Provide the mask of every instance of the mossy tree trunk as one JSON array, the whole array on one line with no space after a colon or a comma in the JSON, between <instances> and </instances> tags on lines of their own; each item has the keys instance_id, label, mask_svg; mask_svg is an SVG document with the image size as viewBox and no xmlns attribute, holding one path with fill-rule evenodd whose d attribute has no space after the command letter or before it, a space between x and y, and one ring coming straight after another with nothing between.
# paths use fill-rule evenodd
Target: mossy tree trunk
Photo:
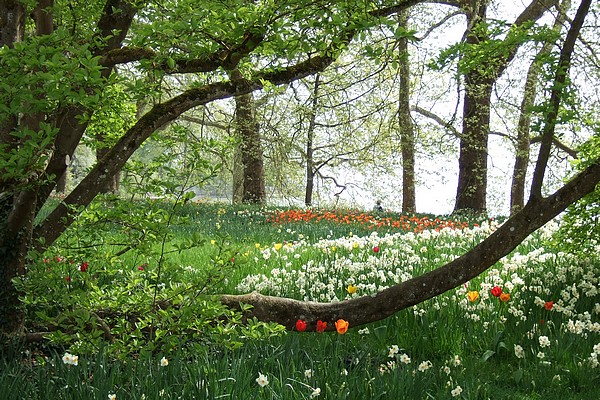
<instances>
[{"instance_id":1,"label":"mossy tree trunk","mask_svg":"<svg viewBox=\"0 0 600 400\"><path fill-rule=\"evenodd\" d=\"M411 114L410 101L410 63L408 49L408 38L400 38L398 41L398 57L399 61L398 65L399 85L398 112L398 118L401 150L402 156L402 212L409 213L414 213L416 209L415 170L415 132ZM398 17L398 23L401 28L407 29L408 25L408 11L402 11Z\"/></svg>"}]
</instances>

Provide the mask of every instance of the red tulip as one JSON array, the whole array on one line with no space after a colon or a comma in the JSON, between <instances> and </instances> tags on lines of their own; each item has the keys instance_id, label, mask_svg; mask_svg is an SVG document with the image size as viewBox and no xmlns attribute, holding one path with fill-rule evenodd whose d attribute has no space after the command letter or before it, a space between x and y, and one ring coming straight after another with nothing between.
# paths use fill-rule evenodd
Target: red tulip
<instances>
[{"instance_id":1,"label":"red tulip","mask_svg":"<svg viewBox=\"0 0 600 400\"><path fill-rule=\"evenodd\" d=\"M307 324L306 322L300 319L298 319L295 325L296 326L296 330L300 332L304 332L306 330Z\"/></svg>"},{"instance_id":2,"label":"red tulip","mask_svg":"<svg viewBox=\"0 0 600 400\"><path fill-rule=\"evenodd\" d=\"M502 294L502 289L498 286L494 286L490 291L493 296L498 297Z\"/></svg>"},{"instance_id":3,"label":"red tulip","mask_svg":"<svg viewBox=\"0 0 600 400\"><path fill-rule=\"evenodd\" d=\"M327 322L324 322L318 319L316 327L316 332L318 332L320 333L325 331L327 327Z\"/></svg>"}]
</instances>

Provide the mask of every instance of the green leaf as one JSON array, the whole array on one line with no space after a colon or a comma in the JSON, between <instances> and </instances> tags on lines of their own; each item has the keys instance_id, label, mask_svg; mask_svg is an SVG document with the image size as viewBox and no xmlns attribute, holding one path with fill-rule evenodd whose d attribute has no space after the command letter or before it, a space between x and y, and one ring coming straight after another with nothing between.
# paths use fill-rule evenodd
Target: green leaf
<instances>
[{"instance_id":1,"label":"green leaf","mask_svg":"<svg viewBox=\"0 0 600 400\"><path fill-rule=\"evenodd\" d=\"M486 361L490 358L496 354L496 352L492 350L488 350L482 355L481 360L481 361L485 362Z\"/></svg>"}]
</instances>

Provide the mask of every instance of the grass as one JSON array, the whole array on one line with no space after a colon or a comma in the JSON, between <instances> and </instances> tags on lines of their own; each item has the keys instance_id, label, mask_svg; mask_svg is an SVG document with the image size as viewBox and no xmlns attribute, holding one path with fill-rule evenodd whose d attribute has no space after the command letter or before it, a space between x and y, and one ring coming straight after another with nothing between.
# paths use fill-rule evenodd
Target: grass
<instances>
[{"instance_id":1,"label":"grass","mask_svg":"<svg viewBox=\"0 0 600 400\"><path fill-rule=\"evenodd\" d=\"M61 359L66 349L54 346L52 351L22 353L0 360L0 399L19 397L30 399L105 399L114 394L117 399L369 399L386 398L409 399L600 399L598 357L600 338L598 289L600 265L597 254L584 257L562 253L550 240L551 227L533 236L484 275L462 287L371 325L351 327L346 334L298 332L242 338L243 347L197 344L192 347L150 352L117 360L104 350L80 354L78 366L64 364ZM466 250L493 230L493 222L469 219L452 222L461 229L419 229L437 218L424 215L409 221L409 229L393 226L393 221L407 221L399 214L377 215L372 220L358 211L344 210L325 216L283 222L281 216L302 215L294 211L258 208L242 209L230 206L189 204L178 211L188 219L169 228L175 243L182 243L194 233L204 240L202 247L171 253L160 274L156 274L153 256L143 260L139 253L130 252L102 270L125 269L98 285L100 291L121 285L138 285L142 293L155 288L162 281L175 286L198 279L198 275L218 262L234 259L217 289L231 292L253 290L258 284L262 292L314 300L337 300L369 294L408 276L397 272L415 275L444 263ZM511 297L504 302L490 293L495 286ZM269 382L262 388L256 380L261 373ZM468 292L477 292L478 299L469 302ZM143 272L135 269L141 262L148 263ZM356 294L348 293L348 285L356 287ZM170 362L161 367L162 356ZM152 250L160 252L159 243Z\"/></svg>"}]
</instances>

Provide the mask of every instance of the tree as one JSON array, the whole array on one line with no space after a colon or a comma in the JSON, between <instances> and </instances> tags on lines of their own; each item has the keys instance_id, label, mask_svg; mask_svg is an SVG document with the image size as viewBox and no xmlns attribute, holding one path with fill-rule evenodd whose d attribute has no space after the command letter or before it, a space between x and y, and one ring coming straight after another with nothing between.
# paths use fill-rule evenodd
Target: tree
<instances>
[{"instance_id":1,"label":"tree","mask_svg":"<svg viewBox=\"0 0 600 400\"><path fill-rule=\"evenodd\" d=\"M519 112L519 118L517 127L516 148L516 154L512 177L510 206L511 212L515 212L524 207L525 199L525 188L527 169L529 164L531 140L530 136L531 116L537 93L538 81L540 79L541 69L540 61L549 54L553 44L549 39L544 43L534 59L532 61L527 71L524 90ZM569 0L561 2L553 27L553 31L558 32L565 20L565 14L571 4Z\"/></svg>"},{"instance_id":2,"label":"tree","mask_svg":"<svg viewBox=\"0 0 600 400\"><path fill-rule=\"evenodd\" d=\"M127 0L108 0L104 3L91 2L84 14L57 1L52 8L41 2L35 10L49 18L53 12L61 13L52 34L43 34L48 18L35 20L38 34L24 36L26 11L24 4L2 3L19 17L9 20L11 25L0 35L6 45L1 50L0 146L4 156L0 161L0 297L4 300L0 309L1 335L13 335L22 329L23 317L12 278L25 274L27 255L32 248L42 252L57 239L72 222L81 208L86 207L110 179L151 135L189 110L216 100L247 94L269 85L282 85L321 71L333 62L359 31L367 30L418 1L403 1L387 7L370 9L372 2L307 2L289 0L284 7L278 2L233 4L207 1L201 9L192 1L179 1L167 4L133 3ZM600 166L597 159L562 188L547 198L540 193L559 104L563 94L559 87L564 82L574 44L590 3L584 0L566 38L551 99L552 110L547 114L539 161L534 175L530 199L527 205L491 237L467 254L444 267L371 298L335 305L316 306L309 315L331 313L346 316L359 304L366 307L349 319L352 323L365 322L365 313L371 312L370 321L447 290L480 273L513 248L529 234L566 207L594 189L600 178ZM103 90L114 83L116 65L135 65L141 72L128 78L132 101L156 92L158 101L127 130L65 199L36 227L33 222L41 204L47 199L82 138ZM157 83L166 76L185 74L211 74L208 83L200 80L177 93L162 93L158 84L147 86L144 73L154 73ZM311 304L292 304L283 316L280 306L288 302L255 301L255 312L272 310L262 317L287 324L291 315L315 307ZM228 80L226 71L234 71L242 59L252 59L251 71L244 71L245 78ZM233 305L246 298L222 297L223 302Z\"/></svg>"},{"instance_id":3,"label":"tree","mask_svg":"<svg viewBox=\"0 0 600 400\"><path fill-rule=\"evenodd\" d=\"M259 126L256 117L255 103L252 93L235 96L236 110L235 114L236 120L236 134L240 141L239 150L239 157L241 162L242 176L241 184L242 190L242 194L241 199L242 203L261 204L265 202L266 198L262 147ZM232 72L232 79L243 79L241 73L237 69ZM234 186L234 197L238 190Z\"/></svg>"},{"instance_id":4,"label":"tree","mask_svg":"<svg viewBox=\"0 0 600 400\"><path fill-rule=\"evenodd\" d=\"M0 193L0 296L4 300L0 310L3 335L17 332L22 328L23 316L12 279L25 273L27 254L33 248L42 251L53 243L73 221L79 208L86 207L140 146L152 134L187 111L215 100L247 94L266 85L281 85L320 71L333 62L359 29L367 29L383 18L415 3L411 0L365 13L371 4L358 5L354 2L311 2L290 0L286 4L264 3L209 2L199 9L193 1L177 1L169 4L123 0L89 1L85 7L72 7L61 1L41 1L32 11L36 32L26 32L27 3L2 2L3 13L14 18L2 19L1 79L2 85L0 118L2 151ZM152 96L157 100L114 144L64 200L34 229L33 222L38 211L54 189L57 177L62 176L88 125L103 91L117 79L113 72L117 66L132 68L126 80L133 102ZM213 78L205 84L200 80L177 93L163 94L160 85L165 77L209 73ZM234 71L242 59L254 59L247 78L227 80L225 71Z\"/></svg>"},{"instance_id":5,"label":"tree","mask_svg":"<svg viewBox=\"0 0 600 400\"><path fill-rule=\"evenodd\" d=\"M467 16L467 28L465 32L467 51L461 60L465 83L465 91L463 105L463 125L460 140L459 175L456 198L455 211L467 209L482 212L486 211L488 141L490 120L490 101L493 85L514 57L518 48L523 41L518 38L524 26L540 18L548 8L546 2L534 0L516 19L506 37L504 51L500 53L488 53L487 48L496 44L499 39L491 39L488 23L486 17L489 0L482 0L472 3L463 1L461 4ZM485 63L486 68L474 67ZM469 55L469 49L476 51Z\"/></svg>"},{"instance_id":6,"label":"tree","mask_svg":"<svg viewBox=\"0 0 600 400\"><path fill-rule=\"evenodd\" d=\"M401 142L402 162L402 211L408 213L413 213L416 209L415 178L415 136L410 107L410 65L408 53L408 40L405 38L398 39L399 67L398 69L399 81L398 117ZM408 21L408 13L405 11L399 13L398 20L399 27L406 30Z\"/></svg>"}]
</instances>

